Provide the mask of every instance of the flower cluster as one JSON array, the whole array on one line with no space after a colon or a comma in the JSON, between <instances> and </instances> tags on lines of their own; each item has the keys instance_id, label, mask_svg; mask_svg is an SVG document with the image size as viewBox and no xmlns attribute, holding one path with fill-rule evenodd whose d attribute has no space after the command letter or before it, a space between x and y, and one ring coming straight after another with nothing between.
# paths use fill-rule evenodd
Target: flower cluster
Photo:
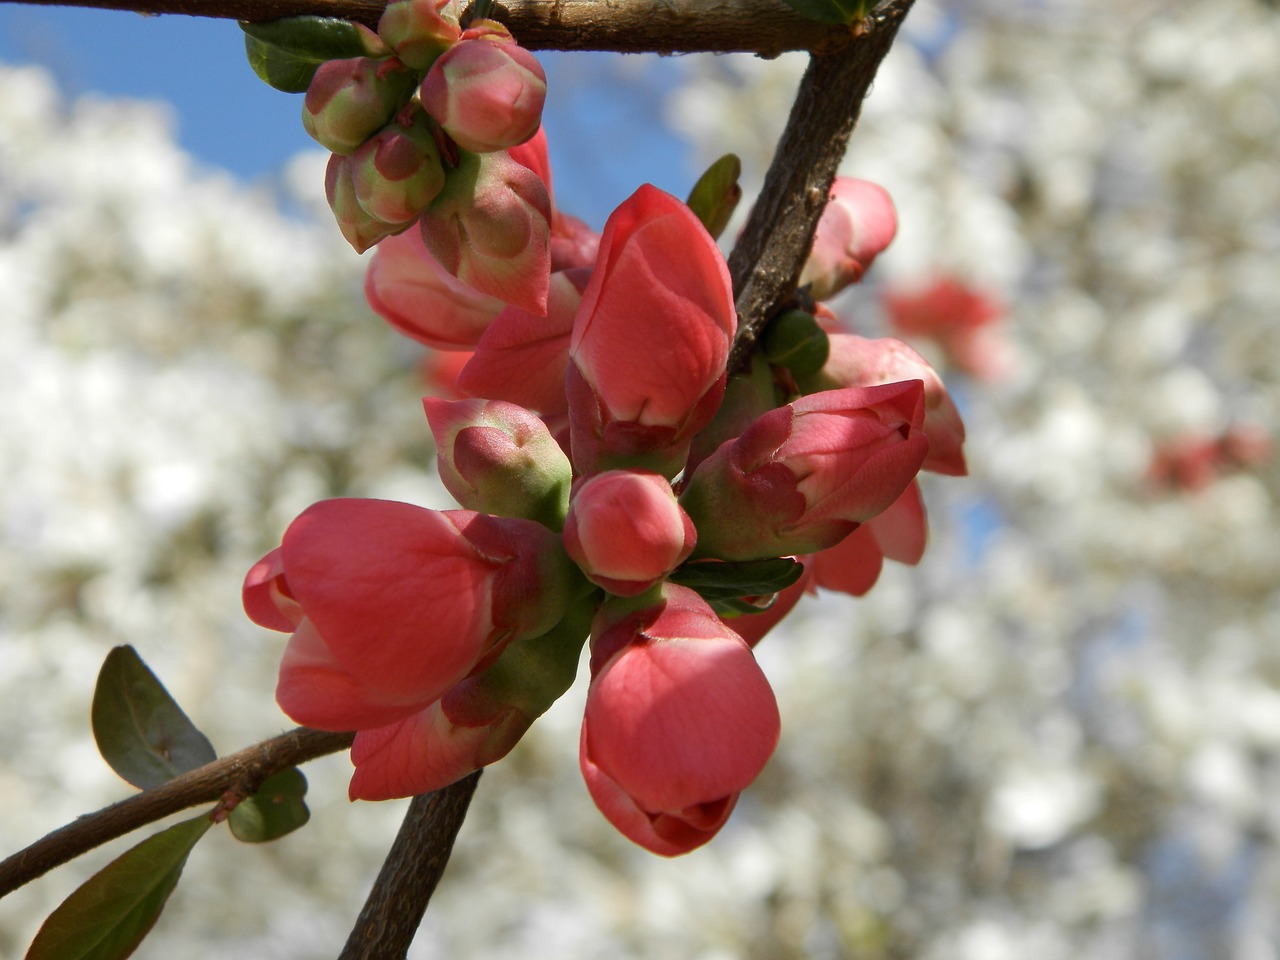
<instances>
[{"instance_id":1,"label":"flower cluster","mask_svg":"<svg viewBox=\"0 0 1280 960\"><path fill-rule=\"evenodd\" d=\"M344 236L359 253L385 238L417 227L421 239L450 273L475 289L533 309L545 309L549 199L542 180L510 152L539 132L547 79L538 61L497 21L476 18L463 30L451 0L396 0L386 6L375 33L360 28L365 55L320 63L307 89L303 111L304 127L332 155L326 177L326 195Z\"/></svg>"},{"instance_id":2,"label":"flower cluster","mask_svg":"<svg viewBox=\"0 0 1280 960\"><path fill-rule=\"evenodd\" d=\"M395 327L436 348L471 354L457 374L455 400L424 400L444 484L463 509L440 512L388 501L333 499L305 510L245 580L245 608L258 624L289 633L276 699L297 722L324 729L356 730L351 798L380 799L434 791L503 756L574 679L582 645L590 639L590 681L580 742L580 766L591 795L605 816L630 839L661 855L685 853L713 837L777 745L780 722L774 695L750 649L809 587L868 590L886 556L914 564L924 548L924 513L915 477L922 468L963 474L963 426L940 381L926 362L902 343L826 334L807 313L780 317L744 372L727 369L738 324L728 269L712 235L686 203L645 185L615 210L599 235L551 206L544 136L538 134L515 155L547 199L539 303L530 297L528 261L506 275L513 285L483 284L453 261L433 226L487 214L484 200L444 190L420 218L424 229L382 239L367 270L367 300ZM839 184L815 247L813 273L831 293L856 280L894 235L893 205L877 186L846 190ZM420 95L424 106L449 99L430 90L430 73ZM465 225L460 252L475 245L474 231ZM788 348L798 329L806 346ZM512 218L499 203L495 222Z\"/></svg>"}]
</instances>

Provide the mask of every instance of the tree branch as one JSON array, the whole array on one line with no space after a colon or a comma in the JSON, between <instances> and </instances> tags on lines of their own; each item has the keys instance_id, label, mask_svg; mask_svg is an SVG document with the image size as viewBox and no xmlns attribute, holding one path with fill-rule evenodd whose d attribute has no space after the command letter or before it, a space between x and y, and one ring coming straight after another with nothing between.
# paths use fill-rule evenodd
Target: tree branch
<instances>
[{"instance_id":1,"label":"tree branch","mask_svg":"<svg viewBox=\"0 0 1280 960\"><path fill-rule=\"evenodd\" d=\"M417 796L412 800L401 827L338 960L403 960L424 915L429 901L444 871L481 774L478 770L461 780L434 793Z\"/></svg>"},{"instance_id":2,"label":"tree branch","mask_svg":"<svg viewBox=\"0 0 1280 960\"><path fill-rule=\"evenodd\" d=\"M792 49L828 54L847 47L855 39L849 27L820 24L799 15L779 0L501 0L495 4L495 18L504 21L524 46L536 50L592 50L628 53L747 52L771 58ZM267 21L291 16L314 15L341 18L375 26L387 0L0 0L41 5L75 6L255 21Z\"/></svg>"},{"instance_id":3,"label":"tree branch","mask_svg":"<svg viewBox=\"0 0 1280 960\"><path fill-rule=\"evenodd\" d=\"M231 791L241 798L253 794L269 776L287 768L350 747L355 734L326 732L301 727L214 761L153 788L76 819L0 863L0 897L89 850L147 824L195 805L219 800Z\"/></svg>"},{"instance_id":4,"label":"tree branch","mask_svg":"<svg viewBox=\"0 0 1280 960\"><path fill-rule=\"evenodd\" d=\"M868 16L860 41L836 56L812 57L760 193L729 259L739 317L739 331L728 365L731 372L743 369L756 340L772 313L794 289L812 244L817 222L870 86L913 0L888 0Z\"/></svg>"}]
</instances>

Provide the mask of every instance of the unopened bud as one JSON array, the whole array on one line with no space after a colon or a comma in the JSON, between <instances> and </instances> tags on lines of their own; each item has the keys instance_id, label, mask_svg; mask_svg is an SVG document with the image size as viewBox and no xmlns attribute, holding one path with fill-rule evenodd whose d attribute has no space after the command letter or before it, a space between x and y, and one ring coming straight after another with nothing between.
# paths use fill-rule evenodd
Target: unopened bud
<instances>
[{"instance_id":1,"label":"unopened bud","mask_svg":"<svg viewBox=\"0 0 1280 960\"><path fill-rule=\"evenodd\" d=\"M398 123L386 126L363 144L352 157L354 187L360 205L371 215L387 223L406 223L416 218L443 189L445 177L439 151L424 114L418 113L409 127Z\"/></svg>"},{"instance_id":2,"label":"unopened bud","mask_svg":"<svg viewBox=\"0 0 1280 960\"><path fill-rule=\"evenodd\" d=\"M378 23L378 35L395 50L400 60L410 67L420 71L426 70L438 56L457 42L462 33L455 19L445 14L450 0L397 0L387 5Z\"/></svg>"},{"instance_id":3,"label":"unopened bud","mask_svg":"<svg viewBox=\"0 0 1280 960\"><path fill-rule=\"evenodd\" d=\"M367 139L390 121L411 93L417 76L395 58L380 60L358 57L349 59L327 61L318 68L307 90L302 116L305 130L324 147L337 154L350 155Z\"/></svg>"},{"instance_id":4,"label":"unopened bud","mask_svg":"<svg viewBox=\"0 0 1280 960\"><path fill-rule=\"evenodd\" d=\"M344 237L358 253L363 253L382 239L406 229L407 223L391 224L370 215L359 203L353 180L351 158L333 153L327 167L325 185L326 197Z\"/></svg>"}]
</instances>

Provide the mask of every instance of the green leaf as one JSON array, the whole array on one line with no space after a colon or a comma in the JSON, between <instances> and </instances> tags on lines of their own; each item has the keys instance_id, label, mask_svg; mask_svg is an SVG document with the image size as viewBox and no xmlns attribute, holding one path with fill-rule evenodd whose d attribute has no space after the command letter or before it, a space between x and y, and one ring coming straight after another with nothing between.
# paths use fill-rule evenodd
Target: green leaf
<instances>
[{"instance_id":1,"label":"green leaf","mask_svg":"<svg viewBox=\"0 0 1280 960\"><path fill-rule=\"evenodd\" d=\"M669 580L695 590L711 604L724 604L727 609L744 612L760 610L757 606L728 603L744 597L770 596L795 583L803 573L803 565L790 557L763 560L728 562L714 561L698 561L684 564L670 575Z\"/></svg>"},{"instance_id":2,"label":"green leaf","mask_svg":"<svg viewBox=\"0 0 1280 960\"><path fill-rule=\"evenodd\" d=\"M216 752L206 737L196 728L131 646L115 647L108 655L99 674L91 710L92 729L100 753L118 775L140 789L149 789L216 759Z\"/></svg>"},{"instance_id":3,"label":"green leaf","mask_svg":"<svg viewBox=\"0 0 1280 960\"><path fill-rule=\"evenodd\" d=\"M207 814L175 825L128 850L71 894L44 922L26 955L26 960L120 960L131 955L154 924L179 879L190 851L212 825Z\"/></svg>"},{"instance_id":4,"label":"green leaf","mask_svg":"<svg viewBox=\"0 0 1280 960\"><path fill-rule=\"evenodd\" d=\"M318 66L325 61L383 54L390 51L376 49L374 36L352 22L336 18L313 16L298 16L260 23L239 23L245 34L247 58L253 70L264 82L281 91L293 93L305 92Z\"/></svg>"},{"instance_id":5,"label":"green leaf","mask_svg":"<svg viewBox=\"0 0 1280 960\"><path fill-rule=\"evenodd\" d=\"M874 0L783 0L791 7L805 17L821 22L835 24L851 24L864 18L874 5Z\"/></svg>"},{"instance_id":6,"label":"green leaf","mask_svg":"<svg viewBox=\"0 0 1280 960\"><path fill-rule=\"evenodd\" d=\"M691 191L687 204L698 217L713 238L718 238L727 225L742 195L742 191L738 182L741 172L741 162L735 154L726 154L713 163L699 179Z\"/></svg>"},{"instance_id":7,"label":"green leaf","mask_svg":"<svg viewBox=\"0 0 1280 960\"><path fill-rule=\"evenodd\" d=\"M232 810L229 817L229 826L233 835L242 842L255 843L270 841L283 836L302 826L309 820L310 812L303 799L307 791L307 783L303 774L296 768L288 768L269 777L255 794L247 798Z\"/></svg>"}]
</instances>

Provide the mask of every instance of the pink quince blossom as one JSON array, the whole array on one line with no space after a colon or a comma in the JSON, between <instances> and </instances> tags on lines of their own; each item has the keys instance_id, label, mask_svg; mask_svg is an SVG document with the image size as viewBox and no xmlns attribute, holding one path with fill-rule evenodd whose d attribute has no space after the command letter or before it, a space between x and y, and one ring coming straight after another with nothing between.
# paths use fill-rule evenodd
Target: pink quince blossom
<instances>
[{"instance_id":1,"label":"pink quince blossom","mask_svg":"<svg viewBox=\"0 0 1280 960\"><path fill-rule=\"evenodd\" d=\"M902 341L891 338L869 339L846 333L833 333L829 335L830 351L826 365L814 375L797 378L807 393L844 387L862 387L914 379L923 381L925 397L925 417L922 430L929 443L929 452L921 469L960 477L968 473L963 448L965 430L961 417L941 378L923 356Z\"/></svg>"},{"instance_id":2,"label":"pink quince blossom","mask_svg":"<svg viewBox=\"0 0 1280 960\"><path fill-rule=\"evenodd\" d=\"M535 56L515 42L507 29L494 21L480 20L464 31L460 40L432 63L419 92L424 108L462 149L482 153L513 147L530 139L539 129L546 92L546 75Z\"/></svg>"},{"instance_id":3,"label":"pink quince blossom","mask_svg":"<svg viewBox=\"0 0 1280 960\"><path fill-rule=\"evenodd\" d=\"M281 667L276 699L295 721L321 729L350 730L384 725L417 713L477 667L497 656L511 640L545 633L560 618L575 589L575 573L555 534L533 521L492 517L464 510L434 511L392 501L339 499L313 504L289 526L280 545L249 571L243 588L246 613L265 628L292 632Z\"/></svg>"},{"instance_id":4,"label":"pink quince blossom","mask_svg":"<svg viewBox=\"0 0 1280 960\"><path fill-rule=\"evenodd\" d=\"M378 23L377 32L403 62L416 70L426 70L438 56L459 40L461 33L449 0L395 0L385 6Z\"/></svg>"},{"instance_id":5,"label":"pink quince blossom","mask_svg":"<svg viewBox=\"0 0 1280 960\"><path fill-rule=\"evenodd\" d=\"M567 379L574 463L584 474L614 467L637 466L672 476L683 467L691 437L712 418L725 389L725 365L736 328L736 315L727 266L714 240L684 203L650 185L643 185L611 214L601 238L595 266L574 322Z\"/></svg>"},{"instance_id":6,"label":"pink quince blossom","mask_svg":"<svg viewBox=\"0 0 1280 960\"><path fill-rule=\"evenodd\" d=\"M834 390L809 395L762 415L739 438L726 442L698 466L680 500L700 532L696 555L741 560L804 554L835 545L860 524L877 515L896 500L918 472L929 448L921 429L924 416L924 389L919 379L871 387Z\"/></svg>"},{"instance_id":7,"label":"pink quince blossom","mask_svg":"<svg viewBox=\"0 0 1280 960\"><path fill-rule=\"evenodd\" d=\"M587 477L575 485L564 529L565 550L591 581L616 596L634 596L644 592L665 577L689 556L696 542L696 532L690 519L679 505L669 482L659 474L639 471L613 470Z\"/></svg>"},{"instance_id":8,"label":"pink quince blossom","mask_svg":"<svg viewBox=\"0 0 1280 960\"><path fill-rule=\"evenodd\" d=\"M416 81L416 75L396 58L357 57L324 61L317 69L306 92L302 114L304 129L321 145L336 154L349 155L392 118L406 100Z\"/></svg>"},{"instance_id":9,"label":"pink quince blossom","mask_svg":"<svg viewBox=\"0 0 1280 960\"><path fill-rule=\"evenodd\" d=\"M851 284L858 282L874 260L893 240L897 227L896 212L888 192L873 182L838 176L831 187L830 198L820 218L811 252L800 277L800 286L809 285L811 295L818 300L829 299Z\"/></svg>"},{"instance_id":10,"label":"pink quince blossom","mask_svg":"<svg viewBox=\"0 0 1280 960\"><path fill-rule=\"evenodd\" d=\"M451 276L428 251L418 230L411 230L378 243L366 273L364 291L370 307L400 332L420 342L441 350L462 350L474 347L487 327L503 309L502 301L482 293Z\"/></svg>"},{"instance_id":11,"label":"pink quince blossom","mask_svg":"<svg viewBox=\"0 0 1280 960\"><path fill-rule=\"evenodd\" d=\"M919 564L925 550L928 529L923 499L917 482L913 481L896 501L881 513L856 529L837 544L812 556L813 586L839 591L855 596L864 596L878 580L885 558L909 565Z\"/></svg>"},{"instance_id":12,"label":"pink quince blossom","mask_svg":"<svg viewBox=\"0 0 1280 960\"><path fill-rule=\"evenodd\" d=\"M607 603L597 616L592 638L591 679L580 739L580 766L590 794L605 817L629 839L665 857L686 853L709 841L728 819L740 792L755 779L776 747L781 722L772 690L745 642L718 619L703 599L687 588L666 584L658 605L614 616Z\"/></svg>"}]
</instances>

